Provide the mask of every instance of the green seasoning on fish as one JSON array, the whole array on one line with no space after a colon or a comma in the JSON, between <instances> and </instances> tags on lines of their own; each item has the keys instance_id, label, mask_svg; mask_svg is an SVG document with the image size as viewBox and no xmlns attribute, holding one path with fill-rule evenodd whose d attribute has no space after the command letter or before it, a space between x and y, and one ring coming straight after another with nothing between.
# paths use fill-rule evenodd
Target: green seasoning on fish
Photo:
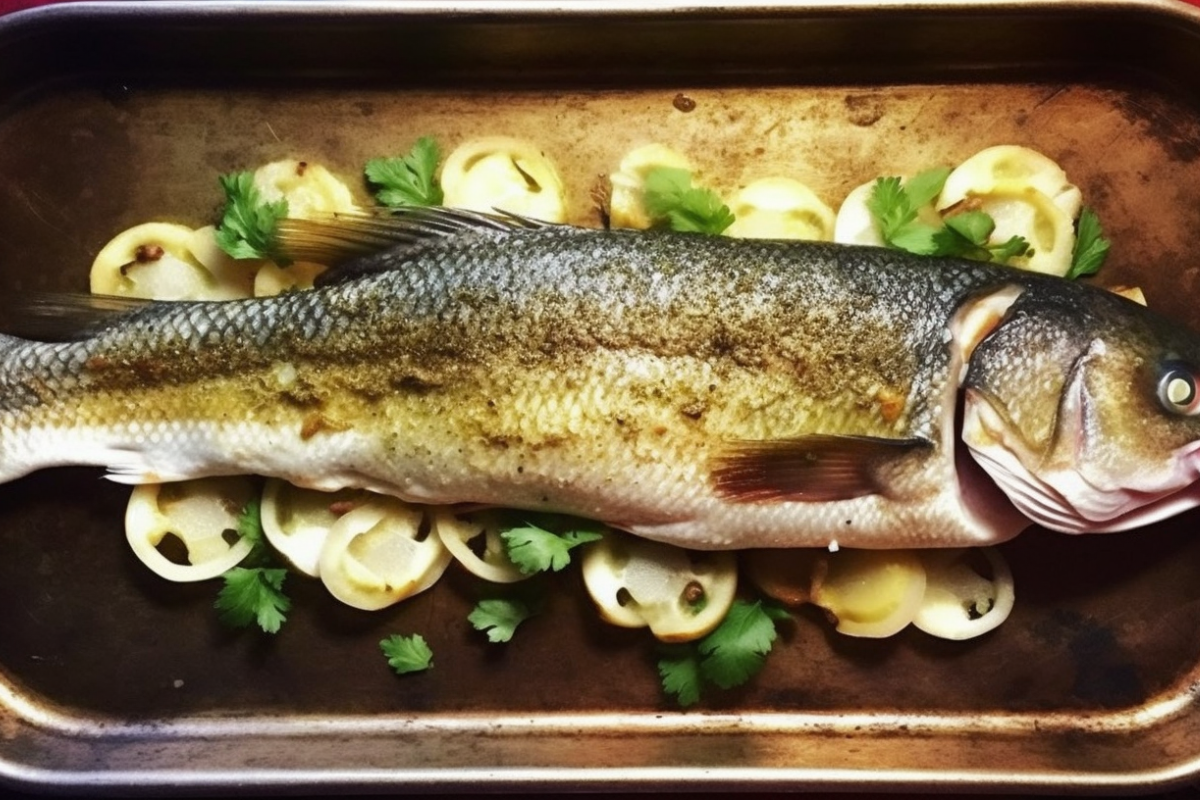
<instances>
[{"instance_id":1,"label":"green seasoning on fish","mask_svg":"<svg viewBox=\"0 0 1200 800\"><path fill-rule=\"evenodd\" d=\"M1190 413L1200 343L1135 305L1094 289L975 262L930 261L883 249L570 228L419 209L358 226L402 244L350 263L326 287L271 298L215 303L161 303L123 314L80 341L52 344L0 339L0 478L9 479L56 464L101 464L120 482L167 481L225 473L258 473L314 488L362 487L425 503L467 502L566 512L599 520L643 536L695 548L844 545L858 547L952 546L1003 541L1035 520L1065 530L1121 528L1158 513L1195 504L1197 420ZM955 437L954 413L960 388L965 392L964 438L1003 493L964 454Z\"/></svg>"}]
</instances>

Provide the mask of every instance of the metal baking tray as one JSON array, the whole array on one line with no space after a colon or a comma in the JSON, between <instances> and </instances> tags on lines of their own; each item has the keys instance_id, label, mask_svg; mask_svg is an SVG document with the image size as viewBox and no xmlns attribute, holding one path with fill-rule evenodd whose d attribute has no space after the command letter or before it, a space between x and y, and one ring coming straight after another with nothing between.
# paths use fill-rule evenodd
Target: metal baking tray
<instances>
[{"instance_id":1,"label":"metal baking tray","mask_svg":"<svg viewBox=\"0 0 1200 800\"><path fill-rule=\"evenodd\" d=\"M1084 538L1030 530L1004 548L1017 576L1018 608L998 631L972 643L939 642L912 630L882 642L838 637L816 614L800 613L755 682L681 713L660 693L649 637L598 623L574 577L556 580L549 607L504 648L488 644L464 622L478 588L454 569L434 590L382 613L341 608L316 585L295 579L293 617L276 638L224 631L214 619L212 585L165 585L135 563L120 529L127 491L88 469L55 469L0 487L0 780L12 788L75 792L528 789L868 789L1146 791L1186 786L1200 771L1200 539L1196 512L1140 532ZM1200 10L1169 0L700 3L660 3L416 2L80 3L25 11L0 20L0 291L85 288L91 257L118 230L154 218L200 225L213 220L221 202L216 175L283 157L309 158L352 180L367 158L405 150L416 136L432 133L448 145L477 134L509 134L534 139L562 168L576 222L597 224L588 190L631 146L658 139L686 151L720 189L779 172L803 179L832 204L866 178L953 162L996 142L1026 143L1056 157L1098 210L1115 245L1102 281L1141 285L1154 308L1200 327ZM435 649L435 670L408 680L390 674L376 647L385 634L421 631Z\"/></svg>"}]
</instances>

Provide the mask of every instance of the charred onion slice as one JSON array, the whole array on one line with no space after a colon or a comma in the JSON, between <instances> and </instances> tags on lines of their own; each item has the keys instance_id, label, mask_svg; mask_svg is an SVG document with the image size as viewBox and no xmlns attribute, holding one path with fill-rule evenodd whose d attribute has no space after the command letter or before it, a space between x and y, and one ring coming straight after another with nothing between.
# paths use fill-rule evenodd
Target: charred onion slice
<instances>
[{"instance_id":1,"label":"charred onion slice","mask_svg":"<svg viewBox=\"0 0 1200 800\"><path fill-rule=\"evenodd\" d=\"M440 178L446 206L486 212L500 210L551 222L563 222L566 218L565 189L554 165L537 147L526 141L508 137L486 137L467 141L454 150L446 159Z\"/></svg>"},{"instance_id":2,"label":"charred onion slice","mask_svg":"<svg viewBox=\"0 0 1200 800\"><path fill-rule=\"evenodd\" d=\"M440 509L434 512L434 526L438 536L457 561L471 573L485 580L496 583L512 583L528 578L509 558L501 535L502 527L498 516L488 511L457 513L450 509Z\"/></svg>"},{"instance_id":3,"label":"charred onion slice","mask_svg":"<svg viewBox=\"0 0 1200 800\"><path fill-rule=\"evenodd\" d=\"M90 274L90 288L93 293L161 300L223 300L250 297L252 270L232 268L232 259L215 256L210 249L215 246L211 227L197 231L185 226L168 223L148 222L125 230L110 240L94 259Z\"/></svg>"},{"instance_id":4,"label":"charred onion slice","mask_svg":"<svg viewBox=\"0 0 1200 800\"><path fill-rule=\"evenodd\" d=\"M981 548L976 550L938 550L923 552L921 556L927 574L925 594L913 621L915 626L928 634L946 639L963 640L975 637L992 630L1004 622L1012 610L1015 600L1013 576L1003 556L994 548ZM978 564L980 555L986 564Z\"/></svg>"},{"instance_id":5,"label":"charred onion slice","mask_svg":"<svg viewBox=\"0 0 1200 800\"><path fill-rule=\"evenodd\" d=\"M871 638L884 638L899 632L912 621L924 597L926 580L925 571L920 559L909 550L843 550L826 555L824 575L818 571L813 580L812 602L826 610L836 622L837 631L848 635Z\"/></svg>"},{"instance_id":6,"label":"charred onion slice","mask_svg":"<svg viewBox=\"0 0 1200 800\"><path fill-rule=\"evenodd\" d=\"M737 585L736 557L732 552L699 552L641 539L614 531L606 531L602 540L587 545L582 561L582 572L587 590L603 618L614 625L635 628L648 626L656 638L665 641L687 641L701 637L712 631L726 615L733 601Z\"/></svg>"},{"instance_id":7,"label":"charred onion slice","mask_svg":"<svg viewBox=\"0 0 1200 800\"><path fill-rule=\"evenodd\" d=\"M729 205L736 219L726 231L726 235L737 238L755 238L829 241L834 237L835 213L805 184L787 177L769 177L754 181L742 189L734 196Z\"/></svg>"},{"instance_id":8,"label":"charred onion slice","mask_svg":"<svg viewBox=\"0 0 1200 800\"><path fill-rule=\"evenodd\" d=\"M318 577L321 552L330 530L341 516L367 500L371 495L365 491L348 489L335 492L325 492L299 488L279 479L269 479L264 486L261 509L263 531L268 541L296 570L313 577Z\"/></svg>"},{"instance_id":9,"label":"charred onion slice","mask_svg":"<svg viewBox=\"0 0 1200 800\"><path fill-rule=\"evenodd\" d=\"M648 229L654 223L644 206L644 186L647 174L654 169L665 167L692 171L692 166L685 156L663 144L653 143L635 149L627 154L621 161L617 171L609 176L610 194L608 206L609 224L614 228Z\"/></svg>"},{"instance_id":10,"label":"charred onion slice","mask_svg":"<svg viewBox=\"0 0 1200 800\"><path fill-rule=\"evenodd\" d=\"M444 571L452 557L432 529L433 523L428 509L383 496L377 496L340 517L332 527L322 549L319 565L319 576L326 587L335 598L355 608L370 610L384 608L427 589L434 584Z\"/></svg>"},{"instance_id":11,"label":"charred onion slice","mask_svg":"<svg viewBox=\"0 0 1200 800\"><path fill-rule=\"evenodd\" d=\"M139 560L161 577L176 582L191 582L215 578L235 566L251 552L252 543L238 535L238 520L242 511L257 492L256 480L248 477L208 478L169 484L147 484L133 489L126 511L125 524L127 539ZM174 558L167 557L174 550Z\"/></svg>"}]
</instances>

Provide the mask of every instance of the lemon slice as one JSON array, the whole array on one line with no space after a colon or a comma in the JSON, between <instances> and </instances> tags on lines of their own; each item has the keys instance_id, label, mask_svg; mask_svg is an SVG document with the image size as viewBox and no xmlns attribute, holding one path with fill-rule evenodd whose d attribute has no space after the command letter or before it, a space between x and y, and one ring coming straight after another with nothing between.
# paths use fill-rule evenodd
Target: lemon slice
<instances>
[{"instance_id":1,"label":"lemon slice","mask_svg":"<svg viewBox=\"0 0 1200 800\"><path fill-rule=\"evenodd\" d=\"M240 513L258 492L255 480L245 477L209 478L166 484L144 484L133 489L126 511L125 526L127 539L140 561L161 577L174 582L191 582L216 578L239 563L252 551L252 543L237 534ZM173 548L174 558L168 556Z\"/></svg>"},{"instance_id":2,"label":"lemon slice","mask_svg":"<svg viewBox=\"0 0 1200 800\"><path fill-rule=\"evenodd\" d=\"M587 590L602 617L614 625L633 628L648 627L656 638L670 642L693 640L709 633L722 621L732 604L737 585L736 557L730 552L698 552L633 537L614 531L606 531L602 540L587 545L582 560L582 572Z\"/></svg>"},{"instance_id":3,"label":"lemon slice","mask_svg":"<svg viewBox=\"0 0 1200 800\"><path fill-rule=\"evenodd\" d=\"M657 168L667 167L692 171L692 166L684 155L661 143L650 143L629 152L619 164L618 171L610 175L609 224L614 228L648 229L654 223L644 206L644 186L647 174Z\"/></svg>"},{"instance_id":4,"label":"lemon slice","mask_svg":"<svg viewBox=\"0 0 1200 800\"><path fill-rule=\"evenodd\" d=\"M913 620L915 626L927 633L944 639L959 640L974 638L994 629L1009 616L1015 601L1013 576L1003 556L994 548L981 548L977 550L936 550L921 553L927 576L925 594ZM980 566L978 555L987 563Z\"/></svg>"},{"instance_id":5,"label":"lemon slice","mask_svg":"<svg viewBox=\"0 0 1200 800\"><path fill-rule=\"evenodd\" d=\"M509 558L500 534L501 530L498 517L490 512L457 513L449 509L441 509L434 513L434 526L440 539L458 561L471 573L487 581L498 583L512 583L528 578Z\"/></svg>"},{"instance_id":6,"label":"lemon slice","mask_svg":"<svg viewBox=\"0 0 1200 800\"><path fill-rule=\"evenodd\" d=\"M365 491L348 489L335 492L325 492L300 488L278 479L268 479L263 489L261 511L263 531L268 541L296 570L313 577L318 577L320 559L324 544L330 530L341 516L367 500L372 495Z\"/></svg>"},{"instance_id":7,"label":"lemon slice","mask_svg":"<svg viewBox=\"0 0 1200 800\"><path fill-rule=\"evenodd\" d=\"M1045 194L1032 186L996 186L988 194L975 196L974 207L990 215L996 223L990 239L993 243L1003 242L1014 236L1025 236L1034 250L1031 256L1011 259L1010 264L1032 271L1064 277L1070 269L1075 239L1074 222Z\"/></svg>"},{"instance_id":8,"label":"lemon slice","mask_svg":"<svg viewBox=\"0 0 1200 800\"><path fill-rule=\"evenodd\" d=\"M815 575L812 590L812 601L827 611L836 621L836 630L847 635L872 638L884 638L895 634L911 623L924 597L926 580L925 571L920 559L908 550L843 550L827 555L825 574Z\"/></svg>"},{"instance_id":9,"label":"lemon slice","mask_svg":"<svg viewBox=\"0 0 1200 800\"><path fill-rule=\"evenodd\" d=\"M1003 189L1010 191L1017 187L1031 187L1045 195L1070 219L1078 218L1082 204L1082 195L1078 187L1070 183L1064 170L1054 161L1040 152L1025 147L1013 145L1000 145L984 149L964 161L947 177L937 203L938 210L944 210L973 196L985 196Z\"/></svg>"},{"instance_id":10,"label":"lemon slice","mask_svg":"<svg viewBox=\"0 0 1200 800\"><path fill-rule=\"evenodd\" d=\"M216 258L208 245L215 246L211 228L196 231L186 226L169 223L149 222L132 227L115 236L99 252L93 262L90 274L90 288L93 293L161 300L221 300L249 297L253 271L249 269L234 269L232 262ZM210 271L196 252L215 266Z\"/></svg>"},{"instance_id":11,"label":"lemon slice","mask_svg":"<svg viewBox=\"0 0 1200 800\"><path fill-rule=\"evenodd\" d=\"M844 200L836 214L833 233L833 240L838 243L877 246L885 246L884 240L868 207L868 203L874 190L876 181L872 180L853 189Z\"/></svg>"},{"instance_id":12,"label":"lemon slice","mask_svg":"<svg viewBox=\"0 0 1200 800\"><path fill-rule=\"evenodd\" d=\"M375 610L389 606L429 588L441 575L453 557L432 529L433 524L428 509L383 496L377 496L340 517L331 528L322 548L318 571L323 584L334 597L346 604L364 610Z\"/></svg>"},{"instance_id":13,"label":"lemon slice","mask_svg":"<svg viewBox=\"0 0 1200 800\"><path fill-rule=\"evenodd\" d=\"M835 213L806 185L794 179L783 177L769 177L754 181L738 192L728 204L736 219L724 233L734 238L755 238L829 241L834 237Z\"/></svg>"},{"instance_id":14,"label":"lemon slice","mask_svg":"<svg viewBox=\"0 0 1200 800\"><path fill-rule=\"evenodd\" d=\"M566 218L566 203L564 186L552 162L532 143L509 137L486 137L467 141L451 152L444 163L440 179L446 206L486 212L499 210L550 222L563 222Z\"/></svg>"},{"instance_id":15,"label":"lemon slice","mask_svg":"<svg viewBox=\"0 0 1200 800\"><path fill-rule=\"evenodd\" d=\"M308 219L328 213L347 213L359 210L348 187L322 165L293 159L284 159L260 166L254 173L253 182L264 202L273 202L284 198L288 203L287 216L293 219Z\"/></svg>"}]
</instances>

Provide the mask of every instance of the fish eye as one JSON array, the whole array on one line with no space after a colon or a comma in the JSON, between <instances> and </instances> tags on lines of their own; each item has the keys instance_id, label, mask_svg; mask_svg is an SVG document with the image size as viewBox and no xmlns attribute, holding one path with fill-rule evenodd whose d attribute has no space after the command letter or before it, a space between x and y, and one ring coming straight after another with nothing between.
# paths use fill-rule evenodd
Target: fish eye
<instances>
[{"instance_id":1,"label":"fish eye","mask_svg":"<svg viewBox=\"0 0 1200 800\"><path fill-rule=\"evenodd\" d=\"M1179 361L1171 361L1164 364L1161 371L1158 388L1160 402L1166 410L1176 414L1193 415L1200 412L1200 400L1197 389L1195 371L1189 366Z\"/></svg>"}]
</instances>

